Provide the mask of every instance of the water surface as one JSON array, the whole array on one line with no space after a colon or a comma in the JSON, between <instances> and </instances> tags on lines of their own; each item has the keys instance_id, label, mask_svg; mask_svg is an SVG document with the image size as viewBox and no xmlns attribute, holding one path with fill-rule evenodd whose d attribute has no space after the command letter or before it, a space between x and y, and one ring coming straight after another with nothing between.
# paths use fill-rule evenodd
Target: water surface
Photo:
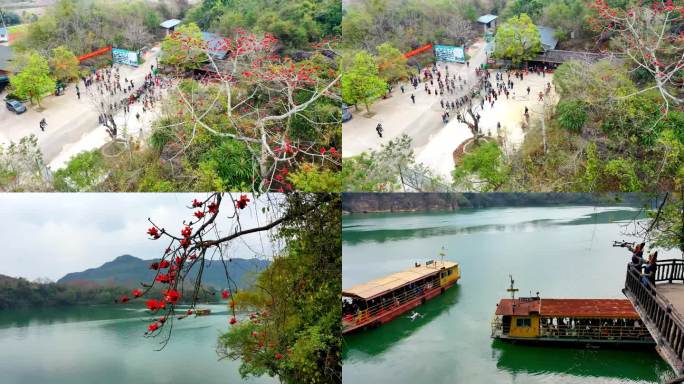
<instances>
[{"instance_id":1,"label":"water surface","mask_svg":"<svg viewBox=\"0 0 684 384\"><path fill-rule=\"evenodd\" d=\"M133 383L140 384L189 383L277 383L274 378L241 379L238 372L239 362L226 360L219 361L216 353L217 337L228 329L228 315L225 305L211 305L212 315L175 321L171 340L163 350L157 352L162 338L146 338L142 337L150 318L137 306L86 306L0 311L0 382L4 384L26 383L83 384Z\"/></svg>"},{"instance_id":2,"label":"water surface","mask_svg":"<svg viewBox=\"0 0 684 384\"><path fill-rule=\"evenodd\" d=\"M343 218L343 284L344 288L408 268L416 261L424 261L437 256L441 247L446 246L449 260L460 262L463 276L455 288L417 308L425 316L413 322L405 316L374 330L344 337L344 383L386 383L399 384L432 383L658 383L673 373L652 348L637 351L570 349L511 345L490 340L490 325L498 300L508 296L509 274L513 275L521 294L528 296L538 291L543 298L622 298L626 264L630 255L625 249L612 247L612 241L626 239L624 226L643 214L639 210L622 207L606 208L584 207L555 207L551 208L506 208L461 210L454 213L414 213L351 215Z\"/></svg>"}]
</instances>

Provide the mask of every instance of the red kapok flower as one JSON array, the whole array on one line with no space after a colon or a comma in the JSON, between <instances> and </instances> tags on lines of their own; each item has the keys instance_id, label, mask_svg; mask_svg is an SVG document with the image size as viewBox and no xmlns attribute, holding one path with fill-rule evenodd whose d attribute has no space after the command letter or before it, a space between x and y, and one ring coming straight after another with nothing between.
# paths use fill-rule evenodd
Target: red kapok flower
<instances>
[{"instance_id":1,"label":"red kapok flower","mask_svg":"<svg viewBox=\"0 0 684 384\"><path fill-rule=\"evenodd\" d=\"M235 317L231 317L231 319L229 321L230 324L232 325L236 323L237 321Z\"/></svg>"},{"instance_id":2,"label":"red kapok flower","mask_svg":"<svg viewBox=\"0 0 684 384\"><path fill-rule=\"evenodd\" d=\"M223 299L227 299L230 295L230 292L227 290L223 290L222 293L222 297Z\"/></svg>"},{"instance_id":3,"label":"red kapok flower","mask_svg":"<svg viewBox=\"0 0 684 384\"><path fill-rule=\"evenodd\" d=\"M203 211L199 211L199 210L195 212L194 215L196 217L199 219L203 218L205 215Z\"/></svg>"},{"instance_id":4,"label":"red kapok flower","mask_svg":"<svg viewBox=\"0 0 684 384\"><path fill-rule=\"evenodd\" d=\"M330 153L333 155L337 153L337 151L335 147L331 147L329 150L329 154Z\"/></svg>"},{"instance_id":5,"label":"red kapok flower","mask_svg":"<svg viewBox=\"0 0 684 384\"><path fill-rule=\"evenodd\" d=\"M186 313L188 315L192 315L193 311L192 309L188 309Z\"/></svg>"},{"instance_id":6,"label":"red kapok flower","mask_svg":"<svg viewBox=\"0 0 684 384\"><path fill-rule=\"evenodd\" d=\"M171 264L166 260L162 260L159 264L159 268L166 268Z\"/></svg>"},{"instance_id":7,"label":"red kapok flower","mask_svg":"<svg viewBox=\"0 0 684 384\"><path fill-rule=\"evenodd\" d=\"M153 323L148 326L148 330L149 332L153 332L157 330L159 327L158 323L156 322L154 323Z\"/></svg>"},{"instance_id":8,"label":"red kapok flower","mask_svg":"<svg viewBox=\"0 0 684 384\"><path fill-rule=\"evenodd\" d=\"M162 283L169 283L171 279L169 274L159 274L156 278L155 280Z\"/></svg>"},{"instance_id":9,"label":"red kapok flower","mask_svg":"<svg viewBox=\"0 0 684 384\"><path fill-rule=\"evenodd\" d=\"M279 360L283 358L283 355L279 353L276 353L275 356L276 359Z\"/></svg>"},{"instance_id":10,"label":"red kapok flower","mask_svg":"<svg viewBox=\"0 0 684 384\"><path fill-rule=\"evenodd\" d=\"M244 194L240 196L240 197L236 202L236 207L240 209L244 209L247 205L247 203L251 200Z\"/></svg>"},{"instance_id":11,"label":"red kapok flower","mask_svg":"<svg viewBox=\"0 0 684 384\"><path fill-rule=\"evenodd\" d=\"M157 262L155 262L151 264L150 265L149 269L156 270L158 270L160 266L161 265Z\"/></svg>"},{"instance_id":12,"label":"red kapok flower","mask_svg":"<svg viewBox=\"0 0 684 384\"><path fill-rule=\"evenodd\" d=\"M149 235L155 239L157 239L161 236L157 228L155 227L150 227L147 232L148 234Z\"/></svg>"},{"instance_id":13,"label":"red kapok flower","mask_svg":"<svg viewBox=\"0 0 684 384\"><path fill-rule=\"evenodd\" d=\"M192 228L189 226L185 226L181 232L182 236L183 236L186 238L190 237L190 236L192 233Z\"/></svg>"},{"instance_id":14,"label":"red kapok flower","mask_svg":"<svg viewBox=\"0 0 684 384\"><path fill-rule=\"evenodd\" d=\"M122 295L119 300L121 303L125 303L129 301L130 299L126 295Z\"/></svg>"},{"instance_id":15,"label":"red kapok flower","mask_svg":"<svg viewBox=\"0 0 684 384\"><path fill-rule=\"evenodd\" d=\"M194 199L192 203L192 207L195 208L201 207L202 206L202 202L201 202L196 199Z\"/></svg>"},{"instance_id":16,"label":"red kapok flower","mask_svg":"<svg viewBox=\"0 0 684 384\"><path fill-rule=\"evenodd\" d=\"M138 289L134 290L133 289L132 293L134 297L138 297L142 296L142 291Z\"/></svg>"},{"instance_id":17,"label":"red kapok flower","mask_svg":"<svg viewBox=\"0 0 684 384\"><path fill-rule=\"evenodd\" d=\"M190 240L188 238L184 238L180 241L180 245L184 248L187 248L190 244Z\"/></svg>"},{"instance_id":18,"label":"red kapok flower","mask_svg":"<svg viewBox=\"0 0 684 384\"><path fill-rule=\"evenodd\" d=\"M325 155L326 151L327 152L326 148L321 148L320 151L321 155Z\"/></svg>"},{"instance_id":19,"label":"red kapok flower","mask_svg":"<svg viewBox=\"0 0 684 384\"><path fill-rule=\"evenodd\" d=\"M149 310L154 311L165 308L165 304L163 301L152 299L151 299L146 302L146 305Z\"/></svg>"},{"instance_id":20,"label":"red kapok flower","mask_svg":"<svg viewBox=\"0 0 684 384\"><path fill-rule=\"evenodd\" d=\"M179 298L180 298L180 294L178 291L174 290L168 290L163 292L165 295L164 300L172 304L176 304Z\"/></svg>"},{"instance_id":21,"label":"red kapok flower","mask_svg":"<svg viewBox=\"0 0 684 384\"><path fill-rule=\"evenodd\" d=\"M207 207L210 214L211 213L217 213L218 211L218 204L217 204L214 202L213 202Z\"/></svg>"}]
</instances>

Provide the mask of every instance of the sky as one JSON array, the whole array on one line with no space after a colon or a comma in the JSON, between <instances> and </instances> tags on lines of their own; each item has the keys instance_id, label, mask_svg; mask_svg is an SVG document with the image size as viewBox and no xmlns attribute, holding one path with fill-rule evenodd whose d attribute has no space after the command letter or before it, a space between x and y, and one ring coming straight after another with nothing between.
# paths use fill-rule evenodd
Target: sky
<instances>
[{"instance_id":1,"label":"sky","mask_svg":"<svg viewBox=\"0 0 684 384\"><path fill-rule=\"evenodd\" d=\"M110 193L66 194L0 193L0 274L32 280L46 277L54 281L69 273L97 267L122 255L127 254L144 259L158 258L169 243L165 240L151 241L146 233L150 225L148 217L161 227L179 236L183 220L190 220L194 211L187 208L193 199L203 200L209 195L205 193L178 194L174 193L162 194ZM232 243L226 252L227 257L242 258L272 258L273 249L280 249L278 244L274 244L268 233L249 234ZM283 196L274 194L261 196L256 203L250 203L247 209L240 211L240 220L244 229L266 224L279 212L272 211L262 212L262 207L270 206ZM220 213L221 223L219 228L224 235L232 231L235 220L226 218L234 212L229 196L225 194Z\"/></svg>"}]
</instances>

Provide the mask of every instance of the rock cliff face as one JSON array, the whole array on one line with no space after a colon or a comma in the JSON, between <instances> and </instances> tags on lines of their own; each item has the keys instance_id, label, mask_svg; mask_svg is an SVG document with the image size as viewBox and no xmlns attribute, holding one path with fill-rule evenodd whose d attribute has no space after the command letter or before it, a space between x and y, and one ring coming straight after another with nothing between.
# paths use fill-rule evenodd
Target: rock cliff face
<instances>
[{"instance_id":1,"label":"rock cliff face","mask_svg":"<svg viewBox=\"0 0 684 384\"><path fill-rule=\"evenodd\" d=\"M439 193L344 193L342 207L344 212L351 213L384 212L407 212L430 211L452 211L458 209L460 203L467 203L461 194Z\"/></svg>"}]
</instances>

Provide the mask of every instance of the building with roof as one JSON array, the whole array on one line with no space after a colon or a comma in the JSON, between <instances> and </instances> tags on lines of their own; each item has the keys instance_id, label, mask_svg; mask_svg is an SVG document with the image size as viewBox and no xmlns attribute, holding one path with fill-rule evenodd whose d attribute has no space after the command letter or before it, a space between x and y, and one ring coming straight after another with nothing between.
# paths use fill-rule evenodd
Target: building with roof
<instances>
[{"instance_id":1,"label":"building with roof","mask_svg":"<svg viewBox=\"0 0 684 384\"><path fill-rule=\"evenodd\" d=\"M558 39L555 36L556 29L546 26L536 25L538 31L539 31L542 47L544 52L550 51L555 49L558 43Z\"/></svg>"},{"instance_id":2,"label":"building with roof","mask_svg":"<svg viewBox=\"0 0 684 384\"><path fill-rule=\"evenodd\" d=\"M0 43L7 42L9 42L9 33L8 29L4 27L0 27Z\"/></svg>"},{"instance_id":3,"label":"building with roof","mask_svg":"<svg viewBox=\"0 0 684 384\"><path fill-rule=\"evenodd\" d=\"M170 34L170 33L174 32L176 26L178 26L181 22L180 20L176 19L170 19L161 23L160 26L166 30L166 35Z\"/></svg>"},{"instance_id":4,"label":"building with roof","mask_svg":"<svg viewBox=\"0 0 684 384\"><path fill-rule=\"evenodd\" d=\"M477 20L478 23L483 25L484 31L484 33L490 32L488 31L494 32L496 27L496 20L498 16L490 14L485 14L487 15L480 16Z\"/></svg>"}]
</instances>

